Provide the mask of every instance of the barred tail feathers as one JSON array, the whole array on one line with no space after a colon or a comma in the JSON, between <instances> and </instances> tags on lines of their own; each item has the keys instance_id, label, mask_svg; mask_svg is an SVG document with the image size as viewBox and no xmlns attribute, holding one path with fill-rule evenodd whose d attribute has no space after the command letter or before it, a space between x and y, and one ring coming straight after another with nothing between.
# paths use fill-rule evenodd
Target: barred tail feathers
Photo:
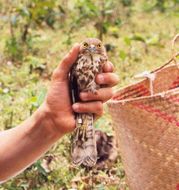
<instances>
[{"instance_id":1,"label":"barred tail feathers","mask_svg":"<svg viewBox=\"0 0 179 190\"><path fill-rule=\"evenodd\" d=\"M83 163L83 165L90 167L94 166L96 164L97 160L97 152L96 145L95 134L94 127L92 125L88 125L87 127L86 136L87 139L85 143L85 157Z\"/></svg>"},{"instance_id":2,"label":"barred tail feathers","mask_svg":"<svg viewBox=\"0 0 179 190\"><path fill-rule=\"evenodd\" d=\"M73 165L78 166L82 164L85 157L85 153L83 145L84 142L79 140L77 140L73 146L71 156L72 154L72 161Z\"/></svg>"},{"instance_id":3,"label":"barred tail feathers","mask_svg":"<svg viewBox=\"0 0 179 190\"><path fill-rule=\"evenodd\" d=\"M95 133L93 125L93 114L79 114L77 118L78 118L77 121L79 121L79 123L77 123L77 127L75 133L74 142L73 140L72 156L73 164L76 165L80 165L82 164L86 166L91 167L95 165L97 160L97 153L96 144ZM80 125L80 120L80 118L82 122Z\"/></svg>"}]
</instances>

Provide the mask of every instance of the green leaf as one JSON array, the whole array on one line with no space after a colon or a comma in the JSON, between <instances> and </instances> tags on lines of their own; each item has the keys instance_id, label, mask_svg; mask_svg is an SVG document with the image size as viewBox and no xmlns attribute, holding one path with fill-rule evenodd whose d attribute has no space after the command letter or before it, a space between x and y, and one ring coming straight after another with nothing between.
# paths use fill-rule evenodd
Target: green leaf
<instances>
[{"instance_id":1,"label":"green leaf","mask_svg":"<svg viewBox=\"0 0 179 190\"><path fill-rule=\"evenodd\" d=\"M130 39L132 40L144 42L144 44L146 40L145 39L141 34L134 34Z\"/></svg>"},{"instance_id":2,"label":"green leaf","mask_svg":"<svg viewBox=\"0 0 179 190\"><path fill-rule=\"evenodd\" d=\"M12 15L11 18L11 22L13 26L15 26L17 22L17 15Z\"/></svg>"},{"instance_id":3,"label":"green leaf","mask_svg":"<svg viewBox=\"0 0 179 190\"><path fill-rule=\"evenodd\" d=\"M119 57L123 60L121 61L125 61L125 60L127 56L128 55L124 52L126 51L120 50L119 53Z\"/></svg>"},{"instance_id":4,"label":"green leaf","mask_svg":"<svg viewBox=\"0 0 179 190\"><path fill-rule=\"evenodd\" d=\"M45 98L47 91L47 89L43 88L40 93L40 94L37 99L37 104L40 105L42 104Z\"/></svg>"},{"instance_id":5,"label":"green leaf","mask_svg":"<svg viewBox=\"0 0 179 190\"><path fill-rule=\"evenodd\" d=\"M110 0L106 0L104 1L105 3L105 9L108 9L112 7L113 3L114 2Z\"/></svg>"},{"instance_id":6,"label":"green leaf","mask_svg":"<svg viewBox=\"0 0 179 190\"><path fill-rule=\"evenodd\" d=\"M129 47L131 44L131 38L128 37L124 37L124 41Z\"/></svg>"},{"instance_id":7,"label":"green leaf","mask_svg":"<svg viewBox=\"0 0 179 190\"><path fill-rule=\"evenodd\" d=\"M151 37L146 39L146 43L150 45L158 45L159 43L159 36L158 35L155 35L151 36Z\"/></svg>"},{"instance_id":8,"label":"green leaf","mask_svg":"<svg viewBox=\"0 0 179 190\"><path fill-rule=\"evenodd\" d=\"M48 174L45 170L41 165L41 161L39 159L38 162L37 160L35 164L34 164L40 174L43 174L44 176L48 176Z\"/></svg>"},{"instance_id":9,"label":"green leaf","mask_svg":"<svg viewBox=\"0 0 179 190\"><path fill-rule=\"evenodd\" d=\"M122 4L125 6L131 6L132 4L132 0L121 0Z\"/></svg>"},{"instance_id":10,"label":"green leaf","mask_svg":"<svg viewBox=\"0 0 179 190\"><path fill-rule=\"evenodd\" d=\"M119 18L116 19L114 24L119 27L122 25L122 20Z\"/></svg>"},{"instance_id":11,"label":"green leaf","mask_svg":"<svg viewBox=\"0 0 179 190\"><path fill-rule=\"evenodd\" d=\"M30 13L28 8L24 6L22 9L22 12L23 16L30 16Z\"/></svg>"}]
</instances>

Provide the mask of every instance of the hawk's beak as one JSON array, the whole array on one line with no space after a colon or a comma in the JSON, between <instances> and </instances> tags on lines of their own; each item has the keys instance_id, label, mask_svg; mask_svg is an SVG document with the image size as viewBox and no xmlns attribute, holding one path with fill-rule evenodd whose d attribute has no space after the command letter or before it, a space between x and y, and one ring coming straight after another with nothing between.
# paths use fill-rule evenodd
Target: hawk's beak
<instances>
[{"instance_id":1,"label":"hawk's beak","mask_svg":"<svg viewBox=\"0 0 179 190\"><path fill-rule=\"evenodd\" d=\"M90 45L89 48L88 48L91 53L97 52L96 51L96 49L95 45Z\"/></svg>"}]
</instances>

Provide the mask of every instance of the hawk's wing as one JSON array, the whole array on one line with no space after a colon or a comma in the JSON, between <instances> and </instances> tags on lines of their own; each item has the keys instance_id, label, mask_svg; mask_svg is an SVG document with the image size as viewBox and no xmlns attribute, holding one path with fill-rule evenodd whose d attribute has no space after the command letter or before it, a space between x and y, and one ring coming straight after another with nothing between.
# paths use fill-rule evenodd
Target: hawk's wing
<instances>
[{"instance_id":1,"label":"hawk's wing","mask_svg":"<svg viewBox=\"0 0 179 190\"><path fill-rule=\"evenodd\" d=\"M74 68L73 66L69 74L69 81L70 85L69 83L70 89L71 100L72 104L76 102L80 101L79 92L78 83L77 85L77 80L74 73Z\"/></svg>"}]
</instances>

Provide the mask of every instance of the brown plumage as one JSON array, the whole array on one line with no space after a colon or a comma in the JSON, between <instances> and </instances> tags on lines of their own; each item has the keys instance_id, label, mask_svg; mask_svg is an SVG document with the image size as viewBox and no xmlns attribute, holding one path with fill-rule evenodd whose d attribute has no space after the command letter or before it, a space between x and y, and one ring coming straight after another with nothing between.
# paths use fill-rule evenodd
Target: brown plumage
<instances>
[{"instance_id":1,"label":"brown plumage","mask_svg":"<svg viewBox=\"0 0 179 190\"><path fill-rule=\"evenodd\" d=\"M95 82L95 78L97 74L102 72L103 63L104 65L107 61L107 57L105 49L100 40L93 38L89 38L81 43L79 55L77 60L74 64L71 71L71 75L70 80L71 78L72 99L73 103L80 101L79 94L81 92L90 92L96 94L100 86ZM72 153L72 161L74 165L79 165L83 164L83 165L91 167L95 165L97 160L97 153L96 142L94 132L94 118L93 114L89 113L85 113L81 114L77 113L76 116L76 128L73 136Z\"/></svg>"}]
</instances>

